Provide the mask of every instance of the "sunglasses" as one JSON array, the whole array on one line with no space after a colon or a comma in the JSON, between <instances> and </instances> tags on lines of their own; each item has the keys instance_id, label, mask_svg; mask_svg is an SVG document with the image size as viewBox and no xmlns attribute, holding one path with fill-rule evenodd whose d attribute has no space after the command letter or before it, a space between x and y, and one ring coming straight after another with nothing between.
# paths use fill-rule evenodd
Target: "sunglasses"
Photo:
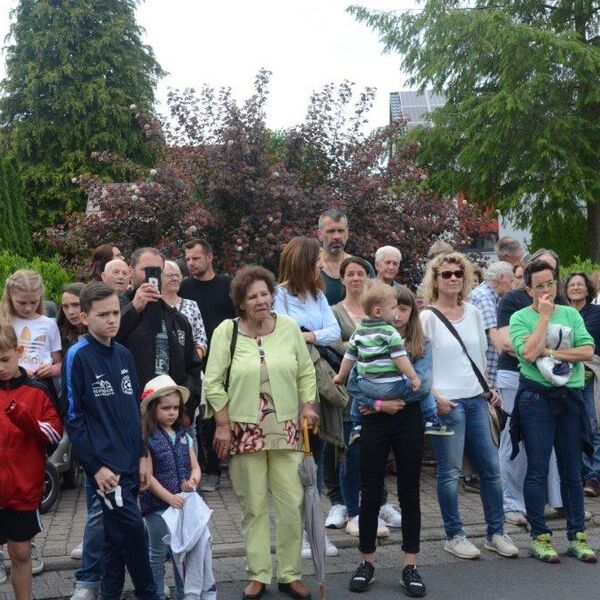
<instances>
[{"instance_id":1,"label":"sunglasses","mask_svg":"<svg viewBox=\"0 0 600 600\"><path fill-rule=\"evenodd\" d=\"M453 276L457 279L462 279L464 276L464 270L460 269L459 270L453 271L447 271L439 272L439 276L440 276L444 279L448 280Z\"/></svg>"}]
</instances>

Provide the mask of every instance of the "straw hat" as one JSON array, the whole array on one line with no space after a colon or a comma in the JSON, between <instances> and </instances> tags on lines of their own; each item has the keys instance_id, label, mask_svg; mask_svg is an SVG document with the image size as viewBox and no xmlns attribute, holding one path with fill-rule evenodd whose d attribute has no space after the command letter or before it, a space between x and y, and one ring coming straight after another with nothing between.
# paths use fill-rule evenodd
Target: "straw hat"
<instances>
[{"instance_id":1,"label":"straw hat","mask_svg":"<svg viewBox=\"0 0 600 600\"><path fill-rule=\"evenodd\" d=\"M168 375L163 374L152 379L145 385L142 395L142 400L140 408L142 416L146 411L148 406L154 399L172 392L177 391L182 395L184 405L186 403L189 397L190 393L186 387L178 386L172 378Z\"/></svg>"}]
</instances>

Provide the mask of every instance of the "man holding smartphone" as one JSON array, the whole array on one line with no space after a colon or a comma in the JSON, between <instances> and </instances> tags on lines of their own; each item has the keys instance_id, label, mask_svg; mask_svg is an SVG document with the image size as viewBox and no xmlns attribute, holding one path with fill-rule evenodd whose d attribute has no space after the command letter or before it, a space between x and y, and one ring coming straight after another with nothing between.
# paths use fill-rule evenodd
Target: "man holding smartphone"
<instances>
[{"instance_id":1,"label":"man holding smartphone","mask_svg":"<svg viewBox=\"0 0 600 600\"><path fill-rule=\"evenodd\" d=\"M132 279L133 289L126 293L120 328L116 339L127 347L133 355L140 384L143 387L148 381L161 374L168 374L180 385L187 387L190 391L190 398L186 404L187 414L185 421L186 428L191 424L201 396L201 362L196 351L190 324L185 316L166 304L161 298L160 291L161 272L164 266L164 258L161 252L154 248L146 247L135 250L131 257Z\"/></svg>"}]
</instances>

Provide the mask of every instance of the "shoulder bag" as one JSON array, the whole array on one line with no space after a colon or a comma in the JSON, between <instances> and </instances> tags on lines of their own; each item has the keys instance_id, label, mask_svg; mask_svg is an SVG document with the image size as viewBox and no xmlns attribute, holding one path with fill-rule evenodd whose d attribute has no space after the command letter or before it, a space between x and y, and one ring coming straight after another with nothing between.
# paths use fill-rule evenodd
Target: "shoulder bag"
<instances>
[{"instance_id":1,"label":"shoulder bag","mask_svg":"<svg viewBox=\"0 0 600 600\"><path fill-rule=\"evenodd\" d=\"M443 313L433 306L429 306L422 309L431 311L442 322L457 341L466 355L477 378L483 390L482 396L488 400L492 398L492 392L487 381L469 354L463 340L450 321ZM500 407L494 407L490 404L491 409L493 409L499 424L500 432L504 429L509 414Z\"/></svg>"}]
</instances>

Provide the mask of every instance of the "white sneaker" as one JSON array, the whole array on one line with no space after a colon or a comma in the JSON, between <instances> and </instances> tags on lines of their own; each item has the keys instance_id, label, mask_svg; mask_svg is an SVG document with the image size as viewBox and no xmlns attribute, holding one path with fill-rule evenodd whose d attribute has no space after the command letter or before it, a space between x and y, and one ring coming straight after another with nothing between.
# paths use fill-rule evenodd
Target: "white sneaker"
<instances>
[{"instance_id":1,"label":"white sneaker","mask_svg":"<svg viewBox=\"0 0 600 600\"><path fill-rule=\"evenodd\" d=\"M75 560L81 560L82 558L83 546L83 542L80 542L78 545L73 548L70 554L70 557Z\"/></svg>"},{"instance_id":2,"label":"white sneaker","mask_svg":"<svg viewBox=\"0 0 600 600\"><path fill-rule=\"evenodd\" d=\"M402 517L400 512L396 510L394 506L389 503L387 503L380 507L379 517L388 527L395 528L400 528L402 524Z\"/></svg>"},{"instance_id":3,"label":"white sneaker","mask_svg":"<svg viewBox=\"0 0 600 600\"><path fill-rule=\"evenodd\" d=\"M519 555L519 551L507 534L494 534L491 541L487 539L484 545L485 549L496 552L502 556L507 557L516 557Z\"/></svg>"},{"instance_id":4,"label":"white sneaker","mask_svg":"<svg viewBox=\"0 0 600 600\"><path fill-rule=\"evenodd\" d=\"M505 522L509 524L520 526L526 526L528 522L525 516L519 511L510 511L505 513Z\"/></svg>"},{"instance_id":5,"label":"white sneaker","mask_svg":"<svg viewBox=\"0 0 600 600\"><path fill-rule=\"evenodd\" d=\"M326 556L329 557L333 557L337 556L339 552L337 548L329 538L330 537L326 536Z\"/></svg>"},{"instance_id":6,"label":"white sneaker","mask_svg":"<svg viewBox=\"0 0 600 600\"><path fill-rule=\"evenodd\" d=\"M476 559L480 557L480 551L463 535L456 535L451 539L445 541L444 550L460 558L467 559Z\"/></svg>"},{"instance_id":7,"label":"white sneaker","mask_svg":"<svg viewBox=\"0 0 600 600\"><path fill-rule=\"evenodd\" d=\"M325 521L325 528L331 528L340 529L344 527L348 519L348 514L345 505L339 504L334 504L331 508L327 517Z\"/></svg>"},{"instance_id":8,"label":"white sneaker","mask_svg":"<svg viewBox=\"0 0 600 600\"><path fill-rule=\"evenodd\" d=\"M312 551L305 532L303 534L301 556L303 559L307 559L312 558ZM338 555L338 550L331 540L326 535L326 556L330 557L334 557Z\"/></svg>"},{"instance_id":9,"label":"white sneaker","mask_svg":"<svg viewBox=\"0 0 600 600\"><path fill-rule=\"evenodd\" d=\"M2 551L0 549L0 584L5 584L8 580L4 555ZM0 548L2 547L0 544Z\"/></svg>"},{"instance_id":10,"label":"white sneaker","mask_svg":"<svg viewBox=\"0 0 600 600\"><path fill-rule=\"evenodd\" d=\"M345 530L348 534L355 537L359 537L359 519L358 515L348 520Z\"/></svg>"},{"instance_id":11,"label":"white sneaker","mask_svg":"<svg viewBox=\"0 0 600 600\"><path fill-rule=\"evenodd\" d=\"M390 533L390 532L384 521L380 518L378 518L376 537L381 538L385 537L389 537Z\"/></svg>"},{"instance_id":12,"label":"white sneaker","mask_svg":"<svg viewBox=\"0 0 600 600\"><path fill-rule=\"evenodd\" d=\"M70 600L95 600L98 596L97 592L92 589L86 588L75 588Z\"/></svg>"},{"instance_id":13,"label":"white sneaker","mask_svg":"<svg viewBox=\"0 0 600 600\"><path fill-rule=\"evenodd\" d=\"M308 559L312 558L312 551L306 535L306 532L303 532L302 546L301 555L302 559Z\"/></svg>"},{"instance_id":14,"label":"white sneaker","mask_svg":"<svg viewBox=\"0 0 600 600\"><path fill-rule=\"evenodd\" d=\"M44 563L41 554L36 545L33 542L31 545L31 555L32 571L32 575L36 575L42 572L44 567Z\"/></svg>"}]
</instances>

